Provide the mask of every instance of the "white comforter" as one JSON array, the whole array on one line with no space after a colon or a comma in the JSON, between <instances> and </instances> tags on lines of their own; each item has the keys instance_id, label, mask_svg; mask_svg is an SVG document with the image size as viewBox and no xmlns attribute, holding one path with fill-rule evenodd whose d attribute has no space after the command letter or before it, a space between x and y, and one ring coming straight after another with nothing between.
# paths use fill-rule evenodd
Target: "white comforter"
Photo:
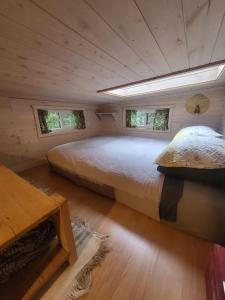
<instances>
[{"instance_id":1,"label":"white comforter","mask_svg":"<svg viewBox=\"0 0 225 300\"><path fill-rule=\"evenodd\" d=\"M149 203L150 213L152 218L159 220L159 206L164 176L157 171L157 165L154 164L154 161L159 154L168 145L168 141L156 139L141 138L137 137L118 136L116 137L98 137L74 142L58 146L52 149L48 153L48 159L51 163L72 174L76 174L84 177L96 183L109 185L119 190L126 192L138 198L142 198Z\"/></svg>"}]
</instances>

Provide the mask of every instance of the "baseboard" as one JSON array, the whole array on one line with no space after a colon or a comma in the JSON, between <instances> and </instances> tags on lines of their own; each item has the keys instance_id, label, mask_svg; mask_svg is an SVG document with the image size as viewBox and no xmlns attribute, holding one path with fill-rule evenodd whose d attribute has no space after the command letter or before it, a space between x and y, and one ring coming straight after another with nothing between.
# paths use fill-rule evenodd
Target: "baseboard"
<instances>
[{"instance_id":1,"label":"baseboard","mask_svg":"<svg viewBox=\"0 0 225 300\"><path fill-rule=\"evenodd\" d=\"M19 173L26 170L36 167L40 165L46 164L47 162L47 160L41 160L39 161L34 161L24 162L18 165L9 167L14 171L14 172Z\"/></svg>"}]
</instances>

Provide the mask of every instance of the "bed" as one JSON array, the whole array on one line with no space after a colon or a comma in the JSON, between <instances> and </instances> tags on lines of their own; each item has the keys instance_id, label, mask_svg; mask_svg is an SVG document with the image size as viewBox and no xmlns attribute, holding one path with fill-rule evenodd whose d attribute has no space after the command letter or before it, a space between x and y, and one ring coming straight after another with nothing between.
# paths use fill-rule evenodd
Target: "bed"
<instances>
[{"instance_id":1,"label":"bed","mask_svg":"<svg viewBox=\"0 0 225 300\"><path fill-rule=\"evenodd\" d=\"M58 146L52 149L48 153L48 160L53 170L83 186L114 199L136 210L141 212L157 221L161 221L193 234L221 244L225 244L225 188L207 184L172 178L168 177L157 171L157 166L154 162L157 157L167 146L170 141L157 139L123 136L104 136L78 141Z\"/></svg>"}]
</instances>

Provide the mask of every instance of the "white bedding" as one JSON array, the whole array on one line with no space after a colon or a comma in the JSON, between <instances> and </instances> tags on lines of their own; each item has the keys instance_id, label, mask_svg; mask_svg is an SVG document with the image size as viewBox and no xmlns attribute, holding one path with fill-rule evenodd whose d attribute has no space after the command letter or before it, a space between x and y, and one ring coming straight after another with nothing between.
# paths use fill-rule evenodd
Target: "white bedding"
<instances>
[{"instance_id":1,"label":"white bedding","mask_svg":"<svg viewBox=\"0 0 225 300\"><path fill-rule=\"evenodd\" d=\"M52 149L48 153L48 160L56 166L72 174L76 174L84 177L96 183L109 185L118 190L129 194L144 201L148 210L144 213L159 221L159 206L164 176L157 171L157 166L154 162L159 153L168 145L168 141L157 139L151 139L135 137L119 136L114 137L98 137L74 142L58 146Z\"/></svg>"},{"instance_id":2,"label":"white bedding","mask_svg":"<svg viewBox=\"0 0 225 300\"><path fill-rule=\"evenodd\" d=\"M216 137L212 135L204 136L186 133L182 129L174 138L167 148L160 154L156 161L158 165L166 167L183 167L203 169L214 169L225 168L225 140L221 138Z\"/></svg>"}]
</instances>

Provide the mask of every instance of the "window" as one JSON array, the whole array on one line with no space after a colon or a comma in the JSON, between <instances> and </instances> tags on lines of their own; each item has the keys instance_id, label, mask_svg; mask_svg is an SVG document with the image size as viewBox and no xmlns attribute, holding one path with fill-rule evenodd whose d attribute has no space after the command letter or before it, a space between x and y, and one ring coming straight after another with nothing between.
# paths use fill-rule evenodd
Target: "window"
<instances>
[{"instance_id":1,"label":"window","mask_svg":"<svg viewBox=\"0 0 225 300\"><path fill-rule=\"evenodd\" d=\"M47 126L49 130L53 130L63 128L61 127L60 118L60 113L58 112L48 111L48 114L46 114L46 120Z\"/></svg>"},{"instance_id":2,"label":"window","mask_svg":"<svg viewBox=\"0 0 225 300\"><path fill-rule=\"evenodd\" d=\"M152 80L148 80L142 83L138 83L130 84L126 86L122 87L117 87L106 90L98 91L108 94L121 97L134 96L142 94L151 93L159 91L168 90L172 89L179 88L186 86L201 84L205 83L214 82L218 79L224 70L225 65L215 65L217 66L212 66L192 71L185 72L180 74L168 76L163 78Z\"/></svg>"},{"instance_id":3,"label":"window","mask_svg":"<svg viewBox=\"0 0 225 300\"><path fill-rule=\"evenodd\" d=\"M40 135L53 134L63 132L67 130L76 129L80 130L81 129L85 129L86 127L84 114L83 110L57 110L37 108L36 111L37 118Z\"/></svg>"},{"instance_id":4,"label":"window","mask_svg":"<svg viewBox=\"0 0 225 300\"><path fill-rule=\"evenodd\" d=\"M63 112L62 115L62 122L65 127L67 126L70 127L74 127L74 126L76 123L76 121L74 113L70 112Z\"/></svg>"},{"instance_id":5,"label":"window","mask_svg":"<svg viewBox=\"0 0 225 300\"><path fill-rule=\"evenodd\" d=\"M125 117L126 128L140 128L149 129L155 131L168 131L169 129L169 124L170 108L156 108L158 109L138 110L134 110L126 109L125 111L126 119Z\"/></svg>"}]
</instances>

